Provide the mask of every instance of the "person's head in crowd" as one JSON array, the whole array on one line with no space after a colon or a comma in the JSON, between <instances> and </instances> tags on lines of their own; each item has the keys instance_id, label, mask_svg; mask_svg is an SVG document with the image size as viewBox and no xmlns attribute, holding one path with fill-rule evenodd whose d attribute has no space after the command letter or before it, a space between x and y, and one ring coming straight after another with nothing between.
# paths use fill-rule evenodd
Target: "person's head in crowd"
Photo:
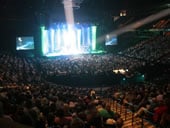
<instances>
[{"instance_id":1,"label":"person's head in crowd","mask_svg":"<svg viewBox=\"0 0 170 128\"><path fill-rule=\"evenodd\" d=\"M106 107L105 107L107 111L111 111L111 105L107 104L106 103Z\"/></svg>"},{"instance_id":2,"label":"person's head in crowd","mask_svg":"<svg viewBox=\"0 0 170 128\"><path fill-rule=\"evenodd\" d=\"M71 128L84 128L85 126L84 122L82 121L84 120L82 120L76 116L76 117L73 118L71 122Z\"/></svg>"}]
</instances>

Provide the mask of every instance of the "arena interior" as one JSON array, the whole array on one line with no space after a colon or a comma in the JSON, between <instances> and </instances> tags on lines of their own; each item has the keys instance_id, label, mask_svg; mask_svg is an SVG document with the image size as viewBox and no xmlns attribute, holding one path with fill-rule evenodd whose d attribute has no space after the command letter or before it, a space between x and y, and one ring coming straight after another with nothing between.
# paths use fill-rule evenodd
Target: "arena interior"
<instances>
[{"instance_id":1,"label":"arena interior","mask_svg":"<svg viewBox=\"0 0 170 128\"><path fill-rule=\"evenodd\" d=\"M0 0L0 64L0 128L170 128L170 0L165 0L149 1L137 0L69 0Z\"/></svg>"}]
</instances>

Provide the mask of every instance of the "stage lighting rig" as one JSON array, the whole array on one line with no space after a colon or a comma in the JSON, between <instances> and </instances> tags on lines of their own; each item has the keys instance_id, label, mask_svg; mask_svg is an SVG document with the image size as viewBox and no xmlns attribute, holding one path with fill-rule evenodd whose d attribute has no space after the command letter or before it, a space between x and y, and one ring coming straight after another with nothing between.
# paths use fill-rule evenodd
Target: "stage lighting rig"
<instances>
[{"instance_id":1,"label":"stage lighting rig","mask_svg":"<svg viewBox=\"0 0 170 128\"><path fill-rule=\"evenodd\" d=\"M63 4L67 2L71 2L72 3L72 7L75 9L79 9L81 4L84 0L62 0L62 2Z\"/></svg>"}]
</instances>

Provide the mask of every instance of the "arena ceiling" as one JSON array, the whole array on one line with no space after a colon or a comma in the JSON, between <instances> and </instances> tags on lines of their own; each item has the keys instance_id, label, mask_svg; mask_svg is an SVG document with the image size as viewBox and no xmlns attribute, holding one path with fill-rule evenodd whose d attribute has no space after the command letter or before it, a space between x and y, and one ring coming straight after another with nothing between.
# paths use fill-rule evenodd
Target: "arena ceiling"
<instances>
[{"instance_id":1,"label":"arena ceiling","mask_svg":"<svg viewBox=\"0 0 170 128\"><path fill-rule=\"evenodd\" d=\"M157 0L153 2L154 1L148 0L149 1L143 0L75 0L76 2L80 2L80 8L75 9L75 12L79 14L80 15L88 15L95 14L99 15L102 13L100 12L109 13L112 15L116 15L118 14L120 10L126 10L130 11L134 13L144 13L152 11L156 8L157 8L169 2L167 1L169 0ZM11 18L22 19L35 16L40 13L46 13L50 14L53 13L54 15L61 14L63 13L63 9L62 0L0 0L0 19L6 19Z\"/></svg>"}]
</instances>

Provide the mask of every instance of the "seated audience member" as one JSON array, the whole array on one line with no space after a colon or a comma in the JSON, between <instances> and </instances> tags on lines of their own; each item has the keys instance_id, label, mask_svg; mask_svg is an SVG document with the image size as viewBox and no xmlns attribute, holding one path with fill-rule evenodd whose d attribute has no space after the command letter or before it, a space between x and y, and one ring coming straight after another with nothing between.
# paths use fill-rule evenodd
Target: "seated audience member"
<instances>
[{"instance_id":1,"label":"seated audience member","mask_svg":"<svg viewBox=\"0 0 170 128\"><path fill-rule=\"evenodd\" d=\"M163 113L167 112L168 108L167 103L166 104L165 99L161 101L159 101L159 105L154 109L153 120L155 123L159 122L161 119L161 115L162 117Z\"/></svg>"},{"instance_id":2,"label":"seated audience member","mask_svg":"<svg viewBox=\"0 0 170 128\"><path fill-rule=\"evenodd\" d=\"M73 118L70 125L70 128L85 128L85 124L84 124L83 120L80 119L77 115L73 115Z\"/></svg>"},{"instance_id":3,"label":"seated audience member","mask_svg":"<svg viewBox=\"0 0 170 128\"><path fill-rule=\"evenodd\" d=\"M162 113L160 121L160 126L164 128L169 128L170 126L170 93L168 93L165 97L165 103L167 106L167 110L166 111Z\"/></svg>"},{"instance_id":4,"label":"seated audience member","mask_svg":"<svg viewBox=\"0 0 170 128\"><path fill-rule=\"evenodd\" d=\"M156 98L152 98L146 105L145 107L140 107L138 111L137 109L137 111L134 115L134 117L141 116L143 115L141 114L147 114L149 112L153 113L155 108L158 106L158 101L157 103Z\"/></svg>"}]
</instances>

